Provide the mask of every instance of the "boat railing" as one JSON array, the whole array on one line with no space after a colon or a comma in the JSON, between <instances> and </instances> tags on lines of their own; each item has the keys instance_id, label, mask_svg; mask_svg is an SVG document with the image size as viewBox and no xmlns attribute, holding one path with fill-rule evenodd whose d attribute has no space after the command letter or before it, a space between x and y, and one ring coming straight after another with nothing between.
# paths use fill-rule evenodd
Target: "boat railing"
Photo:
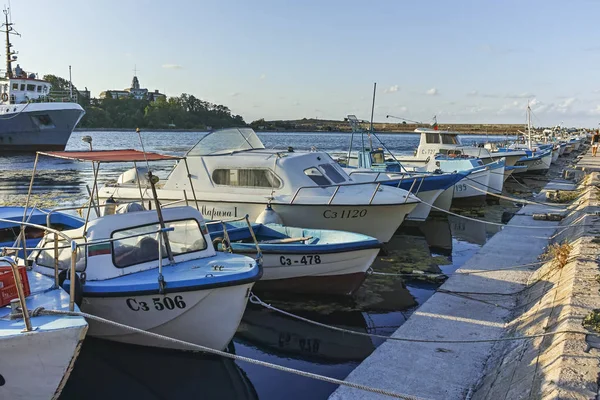
<instances>
[{"instance_id":1,"label":"boat railing","mask_svg":"<svg viewBox=\"0 0 600 400\"><path fill-rule=\"evenodd\" d=\"M206 225L210 225L221 224L223 228L223 240L226 241L226 250L233 253L233 251L230 240L229 235L227 231L227 223L245 220L249 231L252 237L257 252L256 261L262 264L262 252L259 245L257 238L251 223L250 223L248 213L243 217L238 218L223 220L216 220L207 222Z\"/></svg>"},{"instance_id":2,"label":"boat railing","mask_svg":"<svg viewBox=\"0 0 600 400\"><path fill-rule=\"evenodd\" d=\"M377 193L381 191L381 182L358 182L354 183L335 184L327 185L320 185L302 186L298 188L291 199L289 204L294 204L294 202L302 190L309 189L335 188L334 192L328 200L327 205L331 205L334 199L337 195L341 187L367 186L375 185L375 188L371 196L368 204L371 205L376 196Z\"/></svg>"},{"instance_id":3,"label":"boat railing","mask_svg":"<svg viewBox=\"0 0 600 400\"><path fill-rule=\"evenodd\" d=\"M25 325L25 331L27 332L32 331L32 327L30 317L27 306L24 292L23 283L19 271L19 267L16 261L10 257L0 257L0 263L7 264L9 265L12 271L15 283L17 290L19 305L18 306L19 309L15 309L11 310L11 315L14 311L16 314L19 310L22 315ZM14 299L11 303L11 308L13 305Z\"/></svg>"}]
</instances>

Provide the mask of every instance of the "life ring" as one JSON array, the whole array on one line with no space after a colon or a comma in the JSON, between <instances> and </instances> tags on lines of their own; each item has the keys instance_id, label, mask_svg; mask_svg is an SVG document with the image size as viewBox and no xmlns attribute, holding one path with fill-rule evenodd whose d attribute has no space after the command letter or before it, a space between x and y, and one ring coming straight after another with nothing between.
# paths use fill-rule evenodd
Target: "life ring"
<instances>
[{"instance_id":1,"label":"life ring","mask_svg":"<svg viewBox=\"0 0 600 400\"><path fill-rule=\"evenodd\" d=\"M7 93L2 93L1 97L2 101L8 101L8 97L9 98Z\"/></svg>"}]
</instances>

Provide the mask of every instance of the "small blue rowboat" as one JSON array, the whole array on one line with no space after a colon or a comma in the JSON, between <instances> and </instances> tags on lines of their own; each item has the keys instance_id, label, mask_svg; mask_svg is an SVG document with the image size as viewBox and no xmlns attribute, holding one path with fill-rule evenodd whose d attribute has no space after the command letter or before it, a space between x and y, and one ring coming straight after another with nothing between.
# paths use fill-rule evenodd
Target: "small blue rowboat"
<instances>
[{"instance_id":1,"label":"small blue rowboat","mask_svg":"<svg viewBox=\"0 0 600 400\"><path fill-rule=\"evenodd\" d=\"M367 271L379 252L380 244L377 239L361 234L341 231L297 228L274 224L252 224L263 258L263 276L256 284L256 289L267 291L285 291L289 293L315 293L331 295L350 295L360 286L366 277ZM235 253L244 254L255 254L256 250L247 222L229 222L225 224L230 241L231 250ZM223 225L219 222L212 222L207 225L214 244L222 250L228 245L224 241Z\"/></svg>"},{"instance_id":2,"label":"small blue rowboat","mask_svg":"<svg viewBox=\"0 0 600 400\"><path fill-rule=\"evenodd\" d=\"M50 214L50 227L59 231L79 228L84 224L84 220L78 217L60 212L53 212L49 214L49 211L30 207L27 211L25 221L32 224L47 226L48 218ZM25 207L0 207L0 248L13 246L20 235L21 227L19 223L23 221ZM44 235L44 231L40 229L32 227L25 228L26 246L28 249L36 246ZM21 249L18 254L21 259L24 255ZM14 223L6 220L16 221Z\"/></svg>"}]
</instances>

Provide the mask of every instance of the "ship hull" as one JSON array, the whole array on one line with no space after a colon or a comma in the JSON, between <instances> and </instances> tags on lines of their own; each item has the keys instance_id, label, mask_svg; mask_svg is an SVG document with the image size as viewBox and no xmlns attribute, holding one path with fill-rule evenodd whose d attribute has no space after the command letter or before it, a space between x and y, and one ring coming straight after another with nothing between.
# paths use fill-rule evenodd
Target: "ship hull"
<instances>
[{"instance_id":1,"label":"ship hull","mask_svg":"<svg viewBox=\"0 0 600 400\"><path fill-rule=\"evenodd\" d=\"M77 103L28 103L15 105L0 105L0 153L15 152L31 152L47 150L64 151L71 134L85 112Z\"/></svg>"}]
</instances>

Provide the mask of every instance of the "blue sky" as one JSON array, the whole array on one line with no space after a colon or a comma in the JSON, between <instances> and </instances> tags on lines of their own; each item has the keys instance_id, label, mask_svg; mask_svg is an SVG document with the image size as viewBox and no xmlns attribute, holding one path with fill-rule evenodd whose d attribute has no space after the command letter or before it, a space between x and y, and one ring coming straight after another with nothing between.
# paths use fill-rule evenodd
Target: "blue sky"
<instances>
[{"instance_id":1,"label":"blue sky","mask_svg":"<svg viewBox=\"0 0 600 400\"><path fill-rule=\"evenodd\" d=\"M487 123L524 123L526 102L531 101L536 126L550 126L561 122L573 126L596 126L600 120L600 1L519 0L427 1L250 0L90 1L54 0L12 0L12 17L22 37L13 40L22 68L44 74L49 73L68 77L68 64L73 66L73 81L79 88L88 87L96 97L102 90L129 87L136 64L141 85L173 96L186 92L208 101L223 104L249 122L256 119L293 119L307 117L339 119L350 113L369 119L373 81L378 83L375 119L383 122L387 113L423 122L436 115L442 127L444 122Z\"/></svg>"}]
</instances>

